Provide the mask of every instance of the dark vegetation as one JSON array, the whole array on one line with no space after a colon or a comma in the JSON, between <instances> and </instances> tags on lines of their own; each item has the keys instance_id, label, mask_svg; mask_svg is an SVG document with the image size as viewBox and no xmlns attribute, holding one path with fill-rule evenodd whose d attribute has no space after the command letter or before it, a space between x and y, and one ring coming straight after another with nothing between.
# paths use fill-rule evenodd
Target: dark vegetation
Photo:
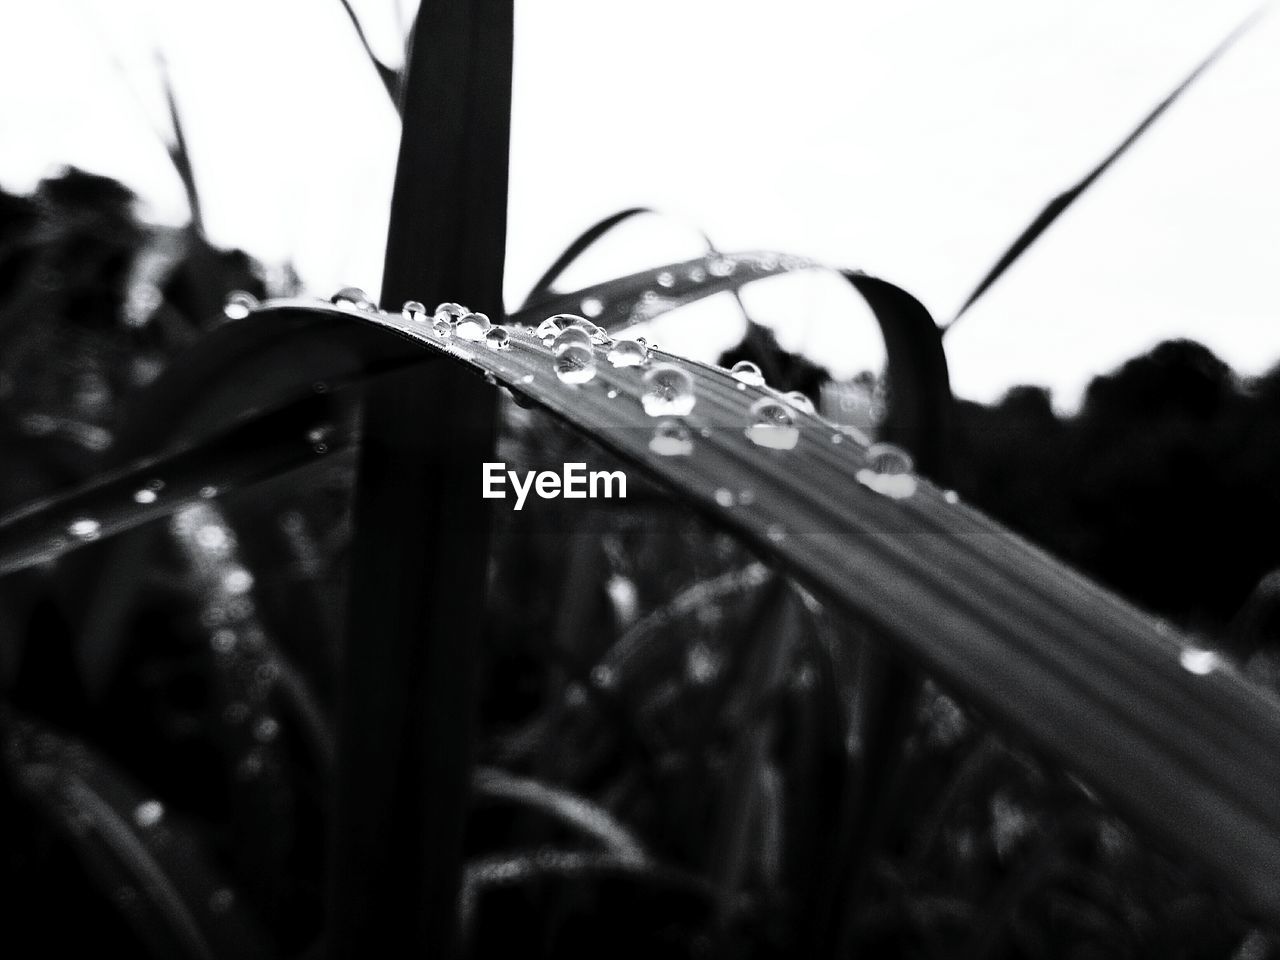
<instances>
[{"instance_id":1,"label":"dark vegetation","mask_svg":"<svg viewBox=\"0 0 1280 960\"><path fill-rule=\"evenodd\" d=\"M857 693L858 649L838 642L859 630L779 579L739 544L648 487L590 519L555 507L504 517L495 533L483 668L479 773L466 845L465 932L476 955L790 955L810 943L828 879L818 870L848 721L834 705ZM178 950L146 912L149 896L77 840L74 807L50 771L65 763L107 795L160 862L175 866L181 894L212 914L233 955L305 951L321 930L322 862L338 632L350 530L351 457L340 457L154 524L119 596L95 587L94 566L113 559L109 543L3 581L0 602L6 743L3 890L9 942L50 953L139 939L158 957ZM1093 382L1079 415L1057 417L1040 388L1016 388L997 406L958 403L948 455L962 495L1169 621L1217 638L1228 634L1263 673L1274 644L1266 615L1236 616L1263 575L1280 566L1276 540L1280 372L1244 382L1200 345L1176 340ZM1192 869L1166 859L1065 777L926 686L895 784L898 810L862 883L845 941L872 956L1268 956L1268 942ZM261 270L242 254L212 250L195 233L152 230L134 220L129 194L112 182L70 170L27 198L3 197L0 245L5 510L100 472L146 383L204 332L228 321L221 306L231 290L267 291ZM499 456L515 466L581 458L582 442L537 412L506 404ZM727 360L755 358L782 388L816 393L820 369L782 352L757 327ZM781 661L761 681L758 660L777 637L788 637ZM233 578L249 571L255 603L239 595ZM159 826L146 825L148 797L164 802ZM355 400L340 398L336 420L354 417ZM762 762L743 767L742 750L765 749Z\"/></svg>"},{"instance_id":2,"label":"dark vegetation","mask_svg":"<svg viewBox=\"0 0 1280 960\"><path fill-rule=\"evenodd\" d=\"M922 472L1192 637L1190 648L1096 595L1042 577L1018 580L1009 563L1038 560L923 486L909 514L861 500L867 516L922 519L991 539L990 546L935 554L954 568L915 567L894 542L890 573L859 580L869 592L906 570L917 593L878 594L988 619L978 634L1061 697L996 685L951 666L959 691L918 676L890 640L919 655L949 636L999 676L1001 664L946 620L922 643L916 621L896 631L748 523L695 509L693 484L660 486L634 473L630 500L564 508L562 500L491 518L447 496L456 473L489 447L517 470L584 459L645 463L554 405L569 395L585 408L602 398L520 388L509 367L480 364L490 381L463 375L466 367L404 350L375 371L325 337L363 309L313 311L297 336L258 333L255 300L297 292L288 273L269 275L244 254L213 249L200 234L200 204L173 91L168 146L193 211L186 229L153 229L119 184L74 170L48 180L28 199L0 193L0 534L23 529L10 512L158 452L188 444L187 464L215 476L239 452L209 434L257 405L305 440L306 465L179 493L129 479L139 509L157 498L175 506L159 518L104 537L90 518L54 527L43 559L0 578L0 953L60 957L91 949L158 957L615 956L1276 957L1274 891L1266 890L1271 756L1241 756L1250 746L1275 744L1280 371L1241 380L1197 343L1172 341L1096 380L1077 416L1059 417L1035 387L1014 389L997 405L948 404L933 319L897 287L845 273L881 320L891 362L888 378L863 377L872 432L911 449ZM408 68L372 62L405 123L381 301L466 299L500 313L510 63L510 5L482 0L422 5ZM825 372L754 325L723 362L751 359L776 388L821 398ZM1049 202L971 296L968 308L1245 28L1243 26L1081 181ZM608 219L573 245L530 297L544 307L557 301L554 273L615 221ZM704 408L732 409L721 373L697 369ZM780 489L817 504L804 474L841 458L814 453ZM746 493L778 459L716 474ZM922 346L916 380L893 368L895 348ZM1136 784L1157 785L1185 825L1154 810ZM616 330L650 279L613 303ZM406 409L439 414L424 441ZM1223 654L1263 682L1250 685L1212 659ZM248 342L249 352L200 366L215 351ZM196 369L228 378L173 385Z\"/></svg>"}]
</instances>

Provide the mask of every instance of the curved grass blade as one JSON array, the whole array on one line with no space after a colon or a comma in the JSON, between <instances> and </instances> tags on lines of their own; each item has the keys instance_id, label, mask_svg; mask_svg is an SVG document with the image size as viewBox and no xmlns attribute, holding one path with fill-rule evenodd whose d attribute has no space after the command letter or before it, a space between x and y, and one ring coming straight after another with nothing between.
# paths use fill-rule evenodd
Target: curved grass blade
<instances>
[{"instance_id":1,"label":"curved grass blade","mask_svg":"<svg viewBox=\"0 0 1280 960\"><path fill-rule=\"evenodd\" d=\"M50 562L76 549L171 514L187 505L312 464L318 457L335 455L348 448L355 438L341 430L326 432L323 442L308 436L318 425L330 422L331 399L324 394L308 397L267 414L251 416L195 446L171 454L141 459L71 492L27 506L0 519L0 576L38 564Z\"/></svg>"},{"instance_id":2,"label":"curved grass blade","mask_svg":"<svg viewBox=\"0 0 1280 960\"><path fill-rule=\"evenodd\" d=\"M536 282L526 297L521 309L536 307L553 296L551 288L568 267L600 239L622 223L642 214L659 214L655 209L644 207L635 207L622 210L602 219L580 234L551 265ZM708 236L701 234L708 251L714 252L716 248Z\"/></svg>"},{"instance_id":3,"label":"curved grass blade","mask_svg":"<svg viewBox=\"0 0 1280 960\"><path fill-rule=\"evenodd\" d=\"M548 294L545 298L512 314L509 321L519 324L535 324L551 314L563 313L582 314L610 331L643 321L717 293L736 293L742 286L751 281L798 270L822 268L818 262L801 257L767 252L728 254L713 252L704 256L632 274L573 292Z\"/></svg>"},{"instance_id":4,"label":"curved grass blade","mask_svg":"<svg viewBox=\"0 0 1280 960\"><path fill-rule=\"evenodd\" d=\"M112 764L86 744L63 737L7 709L5 719L6 749L0 758L14 769L13 781L21 793L68 841L105 898L111 899L154 955L205 960L224 958L265 958L272 955L262 931L241 905L232 889L216 874L197 841L167 813L162 803L143 792Z\"/></svg>"},{"instance_id":5,"label":"curved grass blade","mask_svg":"<svg viewBox=\"0 0 1280 960\"><path fill-rule=\"evenodd\" d=\"M473 789L478 796L514 802L535 808L596 839L618 861L640 864L648 859L641 844L624 825L603 808L572 793L530 778L518 777L492 767L476 768L473 777Z\"/></svg>"},{"instance_id":6,"label":"curved grass blade","mask_svg":"<svg viewBox=\"0 0 1280 960\"><path fill-rule=\"evenodd\" d=\"M664 456L651 449L655 423L642 404L644 368L612 368L600 356L594 378L578 387L559 382L550 352L535 336L511 327L507 350L440 337L431 328L395 314L350 314L494 377L645 471L863 622L1003 728L1014 732L1075 773L1126 816L1201 865L1261 915L1280 919L1280 892L1271 881L1280 867L1280 814L1275 785L1280 779L1280 700L1217 659L1198 652L1164 625L1120 600L918 476L899 486L881 484L868 449L811 414L795 411L796 445L788 451L758 447L744 435L753 403L776 397L766 388L742 385L722 369L653 351L649 364L673 363L691 377L696 404L684 419L693 444L691 456ZM480 463L469 464L472 481L450 494L459 500L479 496ZM258 320L307 308L299 302L280 302L261 310ZM747 488L751 504L722 492Z\"/></svg>"},{"instance_id":7,"label":"curved grass blade","mask_svg":"<svg viewBox=\"0 0 1280 960\"><path fill-rule=\"evenodd\" d=\"M1012 243L961 306L951 321L942 329L949 330L984 293L1002 276L1043 233L1131 147L1188 88L1239 39L1253 27L1266 11L1266 6L1257 9L1225 37L1187 76L1182 82L1152 109L1134 129L1098 164L1073 186L1054 197Z\"/></svg>"},{"instance_id":8,"label":"curved grass blade","mask_svg":"<svg viewBox=\"0 0 1280 960\"><path fill-rule=\"evenodd\" d=\"M348 0L340 0L341 5L353 28L367 59L377 74L387 92L393 107L398 113L402 113L401 96L401 77L399 73L386 65L374 53L358 17Z\"/></svg>"}]
</instances>

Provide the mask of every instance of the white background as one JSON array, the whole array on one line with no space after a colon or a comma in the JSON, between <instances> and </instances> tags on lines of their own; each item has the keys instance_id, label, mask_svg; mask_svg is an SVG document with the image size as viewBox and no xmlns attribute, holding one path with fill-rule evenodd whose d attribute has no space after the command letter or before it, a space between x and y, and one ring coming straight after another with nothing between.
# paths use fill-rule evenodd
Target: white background
<instances>
[{"instance_id":1,"label":"white background","mask_svg":"<svg viewBox=\"0 0 1280 960\"><path fill-rule=\"evenodd\" d=\"M672 216L622 233L578 273L581 281L700 251L694 227L706 230L722 249L773 248L866 269L908 287L945 321L997 256L1048 199L1090 168L1252 8L1244 4L1152 0L833 2L521 0L517 15L507 293L514 304L560 249L589 223L623 206L654 205ZM336 0L22 0L0 0L0 184L25 191L63 162L118 177L140 194L150 219L179 223L185 215L182 191L162 146L167 123L154 55L163 51L182 111L211 238L271 261L292 260L314 293L350 284L377 290L398 123ZM1017 381L1050 384L1061 407L1071 407L1088 378L1170 335L1199 338L1243 372L1261 372L1280 359L1280 16L1265 18L975 307L947 341L957 393L989 400ZM411 3L357 2L376 45L391 60ZM797 330L823 330L827 298L814 296L795 305Z\"/></svg>"}]
</instances>

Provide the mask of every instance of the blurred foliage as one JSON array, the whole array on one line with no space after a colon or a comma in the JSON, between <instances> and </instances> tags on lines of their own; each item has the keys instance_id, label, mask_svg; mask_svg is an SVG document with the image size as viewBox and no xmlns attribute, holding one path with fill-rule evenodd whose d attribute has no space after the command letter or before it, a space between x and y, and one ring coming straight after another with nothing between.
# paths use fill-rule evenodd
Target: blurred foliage
<instances>
[{"instance_id":1,"label":"blurred foliage","mask_svg":"<svg viewBox=\"0 0 1280 960\"><path fill-rule=\"evenodd\" d=\"M872 636L773 574L741 545L634 475L628 500L498 514L494 541L479 762L516 778L503 789L479 782L468 844L467 930L475 956L792 956L811 942L815 902L834 895L864 956L1272 957L1276 947L1190 869L1154 851L1070 777L999 737L933 685L926 685L891 791L895 818L882 826L865 899L847 903L827 872L840 781L857 749L858 660ZM0 903L6 903L5 955L56 954L108 944L157 951L153 922L139 914L129 866L94 861L74 778L98 777L100 801L145 835L138 796L156 796L207 861L196 879L180 868L173 884L215 939L265 930L274 953L302 956L321 934L325 806L353 466L338 458L293 477L202 504L113 543L95 543L61 563L0 581L0 728L6 761L0 783ZM950 458L955 487L966 498L1144 606L1265 662L1275 647L1272 592L1254 587L1279 565L1280 371L1244 381L1198 344L1175 340L1094 381L1078 415L1055 415L1043 389L1018 387L993 407L959 402ZM30 199L0 194L0 503L7 509L100 472L150 380L219 323L228 293L291 294L297 285L287 272L271 277L242 253L215 250L197 233L140 224L130 194L111 181L73 170L42 183ZM584 442L536 411L506 402L499 456L514 470L586 458ZM727 360L753 359L777 386L817 395L823 373L754 327ZM106 596L94 586L109 567L124 571L130 591ZM589 451L593 467L613 468L602 451Z\"/></svg>"}]
</instances>

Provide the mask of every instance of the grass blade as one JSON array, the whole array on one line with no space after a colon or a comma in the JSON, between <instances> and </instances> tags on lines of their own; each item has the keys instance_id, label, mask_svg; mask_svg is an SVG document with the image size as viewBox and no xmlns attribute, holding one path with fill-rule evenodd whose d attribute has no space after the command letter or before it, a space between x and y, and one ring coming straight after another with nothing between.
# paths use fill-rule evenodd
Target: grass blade
<instances>
[{"instance_id":1,"label":"grass blade","mask_svg":"<svg viewBox=\"0 0 1280 960\"><path fill-rule=\"evenodd\" d=\"M481 620L472 613L484 605L488 557L489 503L457 494L474 481L477 463L493 456L496 410L495 394L454 365L441 364L428 376L404 372L368 391L355 499L350 592L339 694L338 753L329 891L329 954L336 958L410 954L446 957L457 954L457 904L462 876L462 838L468 803ZM409 299L434 303L456 297L501 319L510 120L513 13L511 0L429 0L421 5L412 35L403 94L403 124L389 226L381 302L394 310Z\"/></svg>"},{"instance_id":2,"label":"grass blade","mask_svg":"<svg viewBox=\"0 0 1280 960\"><path fill-rule=\"evenodd\" d=\"M1053 198L1001 256L962 305L945 329L950 329L966 312L1077 199L1113 165L1198 78L1259 20L1265 11L1264 7L1258 9L1227 35L1187 76L1178 86L1152 109L1134 129L1107 156L1072 187Z\"/></svg>"}]
</instances>

